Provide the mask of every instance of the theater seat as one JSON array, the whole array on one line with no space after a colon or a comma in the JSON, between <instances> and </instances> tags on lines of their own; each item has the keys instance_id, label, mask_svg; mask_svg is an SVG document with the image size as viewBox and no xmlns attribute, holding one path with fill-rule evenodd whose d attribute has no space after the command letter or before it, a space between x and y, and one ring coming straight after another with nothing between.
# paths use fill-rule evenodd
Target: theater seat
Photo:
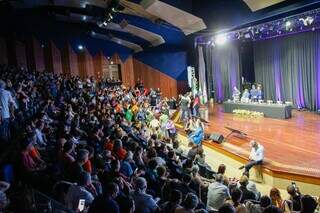
<instances>
[{"instance_id":1,"label":"theater seat","mask_svg":"<svg viewBox=\"0 0 320 213\"><path fill-rule=\"evenodd\" d=\"M3 177L3 180L9 183L12 183L14 180L13 170L13 166L11 164L8 164L4 165L4 166L1 172Z\"/></svg>"},{"instance_id":2,"label":"theater seat","mask_svg":"<svg viewBox=\"0 0 320 213\"><path fill-rule=\"evenodd\" d=\"M207 168L206 165L198 163L199 169L199 173L202 177L206 177L207 172Z\"/></svg>"}]
</instances>

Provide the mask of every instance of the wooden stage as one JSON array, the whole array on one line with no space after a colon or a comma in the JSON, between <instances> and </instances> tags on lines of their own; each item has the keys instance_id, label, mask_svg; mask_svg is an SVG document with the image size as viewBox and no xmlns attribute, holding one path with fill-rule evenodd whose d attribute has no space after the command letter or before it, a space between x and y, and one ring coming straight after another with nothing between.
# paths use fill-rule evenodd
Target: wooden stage
<instances>
[{"instance_id":1,"label":"wooden stage","mask_svg":"<svg viewBox=\"0 0 320 213\"><path fill-rule=\"evenodd\" d=\"M242 138L235 135L231 136L222 144L218 144L205 141L204 144L205 145L222 152L242 162L247 159L250 151L249 142L251 139L255 139L265 147L265 158L264 171L274 176L283 177L289 179L298 180L315 184L320 184L320 115L310 112L301 112L293 110L292 119L280 120L268 118L244 118L236 115L223 112L222 105L209 105L205 118L209 123L205 129L205 133L219 133L225 136L231 132L223 127L227 126L245 132L248 137Z\"/></svg>"}]
</instances>

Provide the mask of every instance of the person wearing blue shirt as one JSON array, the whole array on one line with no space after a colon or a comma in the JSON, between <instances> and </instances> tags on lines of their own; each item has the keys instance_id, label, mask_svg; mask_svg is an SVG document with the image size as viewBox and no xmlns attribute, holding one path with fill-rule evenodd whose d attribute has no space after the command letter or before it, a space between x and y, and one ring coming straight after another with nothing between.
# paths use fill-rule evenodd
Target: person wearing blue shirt
<instances>
[{"instance_id":1,"label":"person wearing blue shirt","mask_svg":"<svg viewBox=\"0 0 320 213\"><path fill-rule=\"evenodd\" d=\"M17 108L16 104L11 94L8 90L5 90L6 86L6 83L2 80L0 80L0 109L1 113L0 132L0 139L5 142L9 142L10 138L10 118L12 118L11 114L10 113L10 106L15 106L13 107Z\"/></svg>"},{"instance_id":2,"label":"person wearing blue shirt","mask_svg":"<svg viewBox=\"0 0 320 213\"><path fill-rule=\"evenodd\" d=\"M251 99L253 101L257 101L258 97L257 91L254 84L253 83L252 88L250 91Z\"/></svg>"},{"instance_id":3,"label":"person wearing blue shirt","mask_svg":"<svg viewBox=\"0 0 320 213\"><path fill-rule=\"evenodd\" d=\"M249 89L245 89L243 93L241 98L241 102L248 103L249 102L250 94L248 90Z\"/></svg>"},{"instance_id":4,"label":"person wearing blue shirt","mask_svg":"<svg viewBox=\"0 0 320 213\"><path fill-rule=\"evenodd\" d=\"M198 126L194 132L190 135L190 140L197 145L201 145L201 143L204 137L204 132L202 127L200 126Z\"/></svg>"},{"instance_id":5,"label":"person wearing blue shirt","mask_svg":"<svg viewBox=\"0 0 320 213\"><path fill-rule=\"evenodd\" d=\"M259 100L263 100L263 93L260 85L259 87L258 85L257 90L257 99Z\"/></svg>"}]
</instances>

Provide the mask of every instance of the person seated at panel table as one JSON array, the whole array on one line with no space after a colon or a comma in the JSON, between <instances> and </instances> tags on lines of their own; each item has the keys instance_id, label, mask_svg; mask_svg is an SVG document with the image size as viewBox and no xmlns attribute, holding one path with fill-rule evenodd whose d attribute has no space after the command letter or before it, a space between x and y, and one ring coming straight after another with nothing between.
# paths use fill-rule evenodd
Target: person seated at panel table
<instances>
[{"instance_id":1,"label":"person seated at panel table","mask_svg":"<svg viewBox=\"0 0 320 213\"><path fill-rule=\"evenodd\" d=\"M257 88L257 99L259 100L263 100L263 94L262 89L260 85L258 85Z\"/></svg>"},{"instance_id":2,"label":"person seated at panel table","mask_svg":"<svg viewBox=\"0 0 320 213\"><path fill-rule=\"evenodd\" d=\"M254 103L255 102L258 100L258 95L257 90L254 84L253 84L251 89L250 92L251 99Z\"/></svg>"},{"instance_id":3,"label":"person seated at panel table","mask_svg":"<svg viewBox=\"0 0 320 213\"><path fill-rule=\"evenodd\" d=\"M232 93L233 101L239 101L240 99L240 94L241 94L239 90L238 90L236 86L233 88L233 95Z\"/></svg>"},{"instance_id":4,"label":"person seated at panel table","mask_svg":"<svg viewBox=\"0 0 320 213\"><path fill-rule=\"evenodd\" d=\"M245 89L243 93L241 98L241 102L246 103L248 103L250 99L250 94L248 90L249 89Z\"/></svg>"}]
</instances>

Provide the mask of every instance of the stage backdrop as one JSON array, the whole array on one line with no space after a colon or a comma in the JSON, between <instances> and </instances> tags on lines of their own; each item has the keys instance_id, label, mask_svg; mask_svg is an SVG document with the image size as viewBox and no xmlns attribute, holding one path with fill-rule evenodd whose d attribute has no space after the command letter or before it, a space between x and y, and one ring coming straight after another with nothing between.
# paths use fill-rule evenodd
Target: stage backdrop
<instances>
[{"instance_id":1,"label":"stage backdrop","mask_svg":"<svg viewBox=\"0 0 320 213\"><path fill-rule=\"evenodd\" d=\"M279 38L263 41L254 42L254 62L256 82L261 83L264 89L265 99L288 101L292 101L294 105L300 108L307 108L311 110L318 110L320 107L320 32L313 32L309 33L305 33L292 36Z\"/></svg>"},{"instance_id":2,"label":"stage backdrop","mask_svg":"<svg viewBox=\"0 0 320 213\"><path fill-rule=\"evenodd\" d=\"M199 49L198 50L198 62L202 61L200 52L203 48L203 55L205 63L206 75L206 81L207 85L208 95L211 96L213 90L214 92L215 101L220 102L232 97L232 90L234 86L240 89L240 71L239 54L238 43L230 43L220 46L216 46L206 45Z\"/></svg>"}]
</instances>

